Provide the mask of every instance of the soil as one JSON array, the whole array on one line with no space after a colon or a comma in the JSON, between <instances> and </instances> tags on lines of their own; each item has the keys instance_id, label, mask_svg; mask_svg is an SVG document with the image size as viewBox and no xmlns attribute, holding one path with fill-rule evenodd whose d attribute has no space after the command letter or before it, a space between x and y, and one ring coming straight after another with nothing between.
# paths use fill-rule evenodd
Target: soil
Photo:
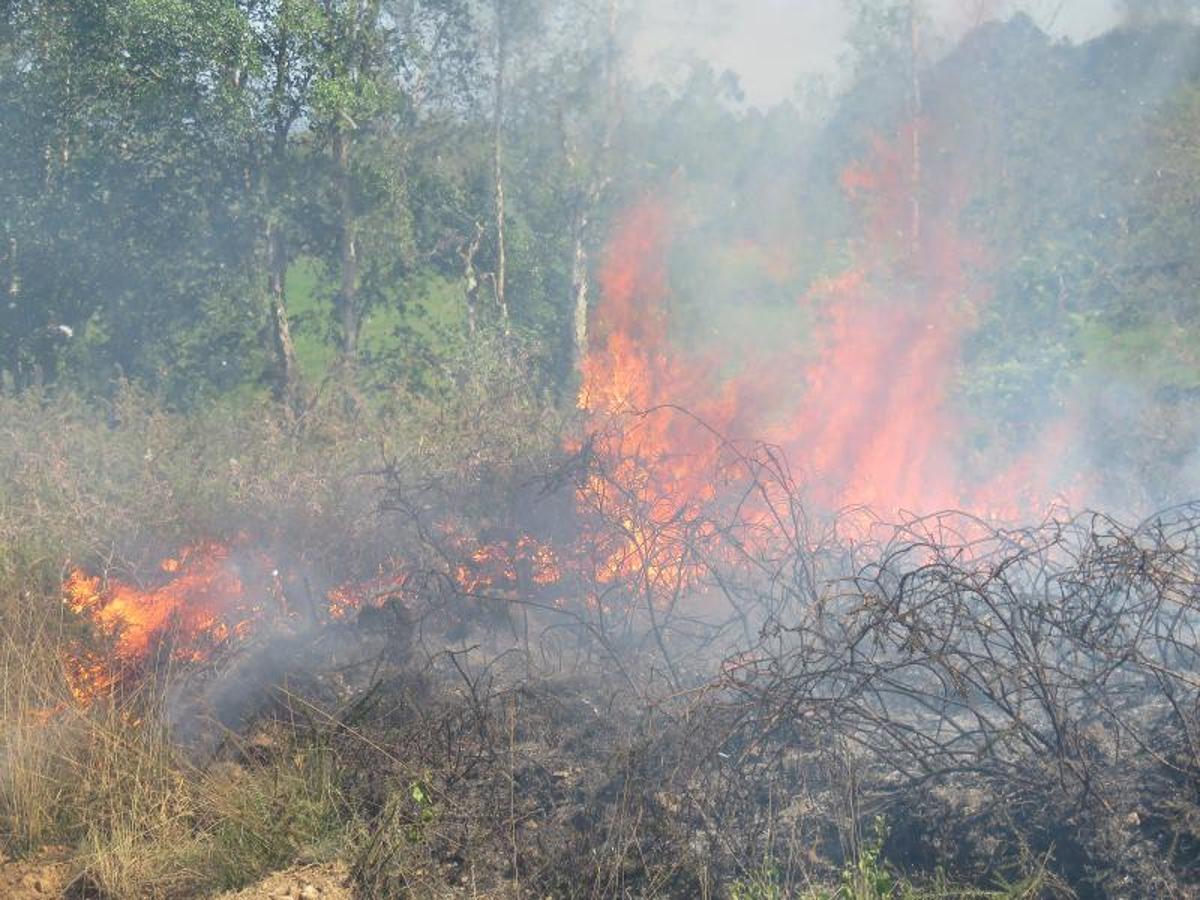
<instances>
[{"instance_id":1,"label":"soil","mask_svg":"<svg viewBox=\"0 0 1200 900\"><path fill-rule=\"evenodd\" d=\"M7 859L0 853L0 896L7 900L47 900L61 896L65 886L66 870L59 851L49 851L32 860L17 861Z\"/></svg>"},{"instance_id":2,"label":"soil","mask_svg":"<svg viewBox=\"0 0 1200 900\"><path fill-rule=\"evenodd\" d=\"M352 896L345 865L335 864L299 867L272 875L252 887L222 895L216 900L351 900ZM0 854L0 899L5 900L54 900L63 896L66 886L67 870L60 851L48 851L31 860L8 860Z\"/></svg>"},{"instance_id":3,"label":"soil","mask_svg":"<svg viewBox=\"0 0 1200 900\"><path fill-rule=\"evenodd\" d=\"M255 885L241 890L221 895L217 900L351 900L352 895L345 866L339 862L325 865L298 867L274 874Z\"/></svg>"}]
</instances>

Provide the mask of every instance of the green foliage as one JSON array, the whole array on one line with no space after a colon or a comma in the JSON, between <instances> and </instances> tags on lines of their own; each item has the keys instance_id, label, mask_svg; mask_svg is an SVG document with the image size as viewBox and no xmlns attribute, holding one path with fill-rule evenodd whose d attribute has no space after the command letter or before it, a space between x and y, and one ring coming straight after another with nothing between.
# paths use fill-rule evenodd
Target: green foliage
<instances>
[{"instance_id":1,"label":"green foliage","mask_svg":"<svg viewBox=\"0 0 1200 900\"><path fill-rule=\"evenodd\" d=\"M423 842L426 837L426 832L436 817L436 807L433 797L427 784L420 781L412 781L409 790L409 794L416 811L412 821L408 828L408 839L414 844Z\"/></svg>"},{"instance_id":2,"label":"green foliage","mask_svg":"<svg viewBox=\"0 0 1200 900\"><path fill-rule=\"evenodd\" d=\"M993 890L956 886L939 871L929 883L917 884L897 875L884 859L883 850L887 837L887 826L883 817L877 817L872 824L872 835L860 844L852 857L843 867L836 887L808 887L797 893L787 888L778 867L768 862L730 886L730 900L782 900L793 895L801 900L1033 900L1040 895L1044 884L1043 864L1030 876L1011 884L1005 883Z\"/></svg>"},{"instance_id":3,"label":"green foliage","mask_svg":"<svg viewBox=\"0 0 1200 900\"><path fill-rule=\"evenodd\" d=\"M730 900L785 900L786 895L779 882L779 876L777 871L772 865L765 865L745 877L734 882L730 887Z\"/></svg>"},{"instance_id":4,"label":"green foliage","mask_svg":"<svg viewBox=\"0 0 1200 900\"><path fill-rule=\"evenodd\" d=\"M250 403L276 385L280 365L268 285L283 272L282 306L293 323L298 372L310 395L333 370L352 327L359 338L358 388L385 394L391 384L437 381L434 362L466 333L464 252L482 228L474 259L484 326L497 318L487 287L499 253L493 227L491 114L496 26L493 5L437 0L402 5L294 0L124 0L106 4L24 0L4 7L0 42L0 384L10 389L61 381L100 397L130 379L182 408L229 396ZM622 76L605 3L589 0L569 7L536 1L501 7L510 54L503 139L510 307L516 329L540 348L540 379L563 399L571 396L574 237L580 225L594 275L612 213L650 191L677 211L671 263L676 339L688 346L731 341L742 356L806 341L810 324L794 302L816 278L842 270L852 255L853 215L839 184L840 173L910 114L911 3L879 0L851 4L851 85L822 118L790 102L765 111L745 106L736 75L697 63L678 85L637 87ZM989 295L964 358L960 397L1001 435L1022 433L1032 394L1052 408L1091 371L1117 371L1154 391L1196 387L1197 264L1189 250L1195 231L1200 103L1191 29L1153 24L1186 12L1180 4L1137 4L1135 25L1084 46L1055 45L1025 17L984 28L922 73L925 114L955 127L927 156L975 161L962 228L993 249ZM352 298L345 300L343 235L356 238Z\"/></svg>"},{"instance_id":5,"label":"green foliage","mask_svg":"<svg viewBox=\"0 0 1200 900\"><path fill-rule=\"evenodd\" d=\"M220 889L237 889L300 858L316 859L329 858L344 846L344 830L352 815L340 794L338 764L326 747L317 744L292 748L290 754L281 754L276 765L262 771L238 772L219 769L202 782L204 791L211 792L204 817L211 817L211 823L201 822L211 841L210 855L215 865L209 872L210 884Z\"/></svg>"},{"instance_id":6,"label":"green foliage","mask_svg":"<svg viewBox=\"0 0 1200 900\"><path fill-rule=\"evenodd\" d=\"M878 816L873 823L873 835L860 848L856 859L842 871L842 882L838 891L831 900L882 900L892 895L897 886L897 880L886 868L881 859L882 848L887 836L886 823Z\"/></svg>"}]
</instances>

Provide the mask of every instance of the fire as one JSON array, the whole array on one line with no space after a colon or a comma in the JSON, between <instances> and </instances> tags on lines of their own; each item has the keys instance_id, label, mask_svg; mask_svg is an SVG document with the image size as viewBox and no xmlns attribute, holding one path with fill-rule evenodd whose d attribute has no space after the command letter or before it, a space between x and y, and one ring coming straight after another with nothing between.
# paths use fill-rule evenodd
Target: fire
<instances>
[{"instance_id":1,"label":"fire","mask_svg":"<svg viewBox=\"0 0 1200 900\"><path fill-rule=\"evenodd\" d=\"M802 474L809 503L829 511L855 506L869 507L886 516L958 508L1001 519L1040 514L1072 486L1038 461L1048 447L1035 447L1019 460L991 460L996 476L982 480L964 464L972 421L954 397L964 344L991 298L985 277L991 263L986 247L962 229L970 175L951 153L928 152L924 170L914 164L915 147L936 148L939 138L935 124L921 120L902 128L893 140L876 139L865 159L844 171L841 187L860 213L861 233L852 246L853 266L814 285L798 304L818 322L809 342L760 359L716 360L672 346L668 316L670 289L665 260L670 246L671 217L666 204L644 199L618 222L601 274L602 302L595 315L596 342L583 367L579 404L601 438L597 450L606 460L608 479L585 490L585 505L606 505L625 521L626 539L605 563L613 575L630 575L630 558L647 564L646 532L714 496L713 471L719 471L721 443L678 409L686 409L720 434L764 439L781 448ZM1072 423L1064 422L1045 437L1059 448L1071 442ZM675 404L663 414L646 414Z\"/></svg>"},{"instance_id":2,"label":"fire","mask_svg":"<svg viewBox=\"0 0 1200 900\"><path fill-rule=\"evenodd\" d=\"M933 199L911 182L913 129L928 133L928 126L920 122L903 130L896 142L875 141L870 158L843 173L843 188L860 206L864 222L855 268L815 288L808 300L822 310L824 319L816 361L807 368L807 391L779 440L812 476L815 499L825 507L869 506L887 514L902 510L922 512L971 504L970 491L956 465L956 439L967 431L953 407L951 393L960 360L960 348L988 294L974 274L988 265L982 245L961 234L959 222L966 197L948 173L946 186Z\"/></svg>"},{"instance_id":3,"label":"fire","mask_svg":"<svg viewBox=\"0 0 1200 900\"><path fill-rule=\"evenodd\" d=\"M609 587L625 586L649 598L653 607L700 594L708 558L733 546L750 553L779 526L768 491L733 490L751 466L726 436L766 439L801 471L807 500L829 511L864 505L886 515L958 508L994 517L1014 517L1045 508L1064 484L1041 460L1064 456L1075 428L1069 418L1047 432L1047 445L993 466L996 476L981 483L963 464L971 421L953 395L964 343L990 299L983 277L991 261L983 244L961 230L968 178L948 161L953 154L930 153L920 182L912 155L920 141L937 143L933 125L918 121L889 141L877 140L864 160L843 173L842 187L861 213L862 233L851 249L855 265L819 282L797 301L797 311L818 323L807 342L760 358L729 361L676 345L671 336L668 258L673 224L669 205L648 197L619 217L599 273L602 301L593 312L594 341L581 366L580 405L589 437L567 441L567 449L589 452L592 464L575 493L579 535L568 547L526 536L495 539L444 522L433 529L442 545L439 579L463 597L511 599L563 584L569 574L607 597ZM73 690L81 701L105 694L158 662L203 663L219 647L248 637L268 619L291 617L280 578L268 559L247 549L210 542L196 545L163 562L157 576L144 586L74 570L64 585L65 602L111 644L109 657L79 647L66 666ZM396 559L381 567L374 578L342 584L325 595L323 612L329 620L344 620L368 605L415 599L422 581L410 560ZM777 250L743 254L784 278L792 269ZM721 527L710 513L724 503L731 512ZM610 600L590 595L585 600L608 610Z\"/></svg>"},{"instance_id":4,"label":"fire","mask_svg":"<svg viewBox=\"0 0 1200 900\"><path fill-rule=\"evenodd\" d=\"M407 590L407 574L402 567L390 568L382 573L378 577L364 581L346 583L335 588L327 595L327 605L330 618L336 620L344 620L350 618L357 611L371 605L377 605L382 601L395 596L403 596Z\"/></svg>"},{"instance_id":5,"label":"fire","mask_svg":"<svg viewBox=\"0 0 1200 900\"><path fill-rule=\"evenodd\" d=\"M176 557L162 561L156 585L143 587L117 579L105 579L74 568L63 585L64 602L73 612L88 619L99 635L111 643L111 653L104 657L78 648L67 662L67 675L72 692L78 700L88 700L113 690L122 680L142 672L154 659L180 663L203 662L229 640L246 636L267 613L268 603L276 604L281 600L266 561L247 554L244 560L235 561L228 546L210 541L186 548Z\"/></svg>"},{"instance_id":6,"label":"fire","mask_svg":"<svg viewBox=\"0 0 1200 900\"><path fill-rule=\"evenodd\" d=\"M720 452L719 442L705 432L696 417L726 420L734 407L732 398L699 367L670 352L665 305L668 289L664 260L669 220L662 206L647 200L625 214L608 249L600 275L603 303L596 321L604 342L583 361L579 404L595 429L595 449L608 471L590 476L577 494L580 510L619 524L617 535L597 536L591 553L598 581L638 580L669 592L689 578L683 531L697 505L712 497L716 487L708 477ZM689 411L660 407L678 397L705 401Z\"/></svg>"},{"instance_id":7,"label":"fire","mask_svg":"<svg viewBox=\"0 0 1200 900\"><path fill-rule=\"evenodd\" d=\"M211 660L219 649L244 641L270 622L286 623L297 615L287 604L280 575L270 559L243 537L231 544L209 541L194 545L159 563L157 576L146 586L91 574L80 568L73 569L63 583L63 599L70 610L89 622L108 650L102 653L81 641L70 648L63 665L71 692L78 702L87 704L143 677L156 666L167 664L200 664ZM453 568L452 580L462 595L509 597L528 586L549 587L562 577L557 550L529 536L468 548L465 536L450 534L463 561ZM410 567L398 559L382 567L377 577L341 584L326 594L323 613L330 621L345 620L359 610L395 598L412 600Z\"/></svg>"}]
</instances>

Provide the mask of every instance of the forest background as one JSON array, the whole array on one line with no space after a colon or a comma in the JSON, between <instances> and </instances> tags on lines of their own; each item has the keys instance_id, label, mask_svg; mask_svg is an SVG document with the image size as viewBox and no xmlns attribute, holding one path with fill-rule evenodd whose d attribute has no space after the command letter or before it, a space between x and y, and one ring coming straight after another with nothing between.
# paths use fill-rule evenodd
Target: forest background
<instances>
[{"instance_id":1,"label":"forest background","mask_svg":"<svg viewBox=\"0 0 1200 900\"><path fill-rule=\"evenodd\" d=\"M1053 410L1080 408L1102 457L1120 456L1151 483L1191 470L1198 368L1195 224L1200 176L1196 36L1188 3L1128 3L1123 26L1081 45L1047 37L1028 16L973 3L955 20L979 22L963 36L950 35L917 3L855 2L841 74L799 79L792 97L765 107L746 103L735 74L696 60L683 78L655 82L629 62L637 20L614 2L383 2L129 0L125 2L7 3L0 38L0 382L9 393L37 386L103 399L132 382L174 411L272 398L300 408L334 381L369 403L399 386L426 396L447 390L444 359L496 332L532 351L535 385L570 407L598 302L597 272L619 213L651 195L672 206L670 339L693 350L720 342L724 359L810 338L812 320L800 298L845 267L865 226L845 173L919 116L953 123L927 151L926 202L956 191L936 159L971 160L969 196L954 213L987 249L987 295L962 354L954 395L973 409L974 443L1023 439ZM798 371L779 390L802 394L805 373Z\"/></svg>"}]
</instances>

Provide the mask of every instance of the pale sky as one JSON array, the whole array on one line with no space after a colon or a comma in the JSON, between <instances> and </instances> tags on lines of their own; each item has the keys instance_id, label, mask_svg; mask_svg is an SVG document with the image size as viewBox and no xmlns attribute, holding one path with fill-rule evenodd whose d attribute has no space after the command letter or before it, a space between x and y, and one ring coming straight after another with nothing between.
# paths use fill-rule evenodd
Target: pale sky
<instances>
[{"instance_id":1,"label":"pale sky","mask_svg":"<svg viewBox=\"0 0 1200 900\"><path fill-rule=\"evenodd\" d=\"M739 74L749 102L766 105L790 95L796 82L805 74L834 72L845 49L844 36L849 18L844 0L643 0L637 6L639 39L634 52L637 68L669 76L681 68L683 60L700 55L720 69L732 69ZM930 0L938 31L961 34L972 15L967 10L983 6L1010 14L1019 8L1028 12L1041 27L1057 37L1086 40L1113 26L1118 21L1113 0Z\"/></svg>"}]
</instances>

